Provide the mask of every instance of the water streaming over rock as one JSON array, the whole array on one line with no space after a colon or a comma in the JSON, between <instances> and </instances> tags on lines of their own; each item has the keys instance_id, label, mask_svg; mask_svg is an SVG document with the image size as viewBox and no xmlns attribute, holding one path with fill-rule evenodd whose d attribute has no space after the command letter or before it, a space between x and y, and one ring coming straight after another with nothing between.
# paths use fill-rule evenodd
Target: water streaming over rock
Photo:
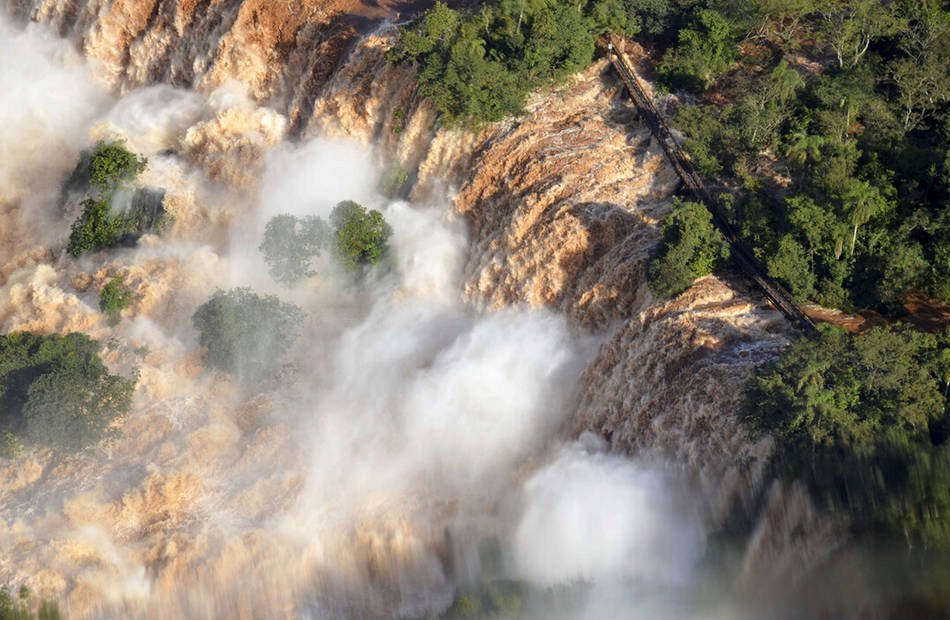
<instances>
[{"instance_id":1,"label":"water streaming over rock","mask_svg":"<svg viewBox=\"0 0 950 620\"><path fill-rule=\"evenodd\" d=\"M141 372L135 407L116 440L67 458L36 451L0 467L0 582L25 583L78 617L379 617L424 615L447 606L457 585L478 585L479 542L494 536L509 542L509 569L544 586L577 576L596 582L596 605L580 604L577 614L613 618L635 593L642 617L691 615L691 606L670 608L641 593L644 587L666 593L695 579L703 537L739 512L750 520L766 515L750 544L738 582L754 594L759 576L776 581L819 563L837 535L796 487L770 486L765 467L771 440L749 440L736 419L743 383L787 342L786 324L739 283L708 277L674 300L655 302L645 284L645 266L677 181L601 60L564 87L533 95L525 115L473 134L441 129L414 86L411 68L391 65L383 57L395 35L383 3L156 2L8 2L9 14L42 22L65 38L59 41L43 27L1 24L4 52L38 63L37 78L0 66L3 83L28 83L5 125L32 128L4 144L0 170L0 325L4 330L83 331L110 343L103 357L114 370ZM61 253L71 220L57 209L58 186L88 142L115 134L150 158L145 182L163 189L174 226L129 248L72 260ZM280 212L324 215L343 198L382 209L395 228L395 270L362 290L349 286L328 262L308 285L291 291L272 283L256 249L266 218ZM189 314L215 289L241 285L275 293L307 309L305 332L280 377L251 391L202 369ZM587 560L597 541L571 541L580 527L604 527L603 512L574 515L580 522L546 520L571 501L571 489L620 498L610 510L626 516L612 540L629 540L629 553L664 553L667 569ZM113 331L96 308L98 288L119 272L136 293L131 318ZM624 537L634 521L675 524L689 543L670 551L662 536ZM410 204L386 198L376 190L381 176L396 165L407 173ZM558 575L549 574L538 533L565 528ZM816 551L799 553L801 541L787 534L804 529ZM595 435L635 462L605 454ZM75 81L68 99L44 97Z\"/></svg>"}]
</instances>

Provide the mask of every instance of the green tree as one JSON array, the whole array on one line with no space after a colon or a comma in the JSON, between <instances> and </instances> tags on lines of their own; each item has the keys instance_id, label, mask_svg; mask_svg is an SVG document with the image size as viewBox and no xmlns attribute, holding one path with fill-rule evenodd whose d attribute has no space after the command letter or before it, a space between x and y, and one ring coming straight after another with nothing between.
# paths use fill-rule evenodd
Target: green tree
<instances>
[{"instance_id":1,"label":"green tree","mask_svg":"<svg viewBox=\"0 0 950 620\"><path fill-rule=\"evenodd\" d=\"M421 93L431 100L447 124L471 126L498 121L521 112L528 94L532 89L558 82L590 64L594 50L594 35L615 28L630 31L636 27L635 14L627 3L617 0L600 0L579 2L538 0L490 0L476 9L456 11L439 1L419 20L403 29L400 41L387 56L394 61L406 60L418 63L417 79Z\"/></svg>"},{"instance_id":2,"label":"green tree","mask_svg":"<svg viewBox=\"0 0 950 620\"><path fill-rule=\"evenodd\" d=\"M110 374L98 355L100 345L83 334L52 335L42 336L26 332L17 332L0 337L0 413L0 423L6 431L30 444L68 450L76 450L96 442L106 434L110 426L129 411L137 377L128 379Z\"/></svg>"},{"instance_id":3,"label":"green tree","mask_svg":"<svg viewBox=\"0 0 950 620\"><path fill-rule=\"evenodd\" d=\"M944 491L936 498L932 486L919 478L923 469L946 480L946 453L936 430L947 421L946 398L941 390L948 340L899 328L874 328L854 338L834 327L822 324L817 335L795 341L774 364L764 367L752 383L743 417L753 428L777 434L780 459L790 474L807 480L826 507L848 512L857 528L880 528L909 539L921 539L937 544L950 544L950 513L940 509L947 504L948 494Z\"/></svg>"},{"instance_id":4,"label":"green tree","mask_svg":"<svg viewBox=\"0 0 950 620\"><path fill-rule=\"evenodd\" d=\"M109 280L100 291L99 309L107 315L109 326L117 326L121 320L121 312L132 304L134 297L133 291L126 286L123 275L116 275Z\"/></svg>"},{"instance_id":5,"label":"green tree","mask_svg":"<svg viewBox=\"0 0 950 620\"><path fill-rule=\"evenodd\" d=\"M275 296L260 296L248 288L236 288L228 291L219 290L193 313L192 322L199 334L199 343L202 348L205 363L212 368L235 374L244 379L257 380L268 378L276 369L277 365L296 340L302 323L303 313L299 307L283 302Z\"/></svg>"},{"instance_id":6,"label":"green tree","mask_svg":"<svg viewBox=\"0 0 950 620\"><path fill-rule=\"evenodd\" d=\"M877 188L868 182L854 179L849 183L842 196L842 201L849 220L853 227L850 250L853 256L859 227L867 223L874 217L884 212L889 207L886 199Z\"/></svg>"},{"instance_id":7,"label":"green tree","mask_svg":"<svg viewBox=\"0 0 950 620\"><path fill-rule=\"evenodd\" d=\"M775 132L788 117L792 111L789 104L800 88L804 85L804 81L798 72L788 66L787 62L783 60L764 78L758 80L748 94L740 102L740 112L746 121L742 123L743 130L749 145L754 148L762 146L771 146L775 140Z\"/></svg>"},{"instance_id":8,"label":"green tree","mask_svg":"<svg viewBox=\"0 0 950 620\"><path fill-rule=\"evenodd\" d=\"M292 285L316 274L311 261L319 256L328 243L330 236L330 229L323 220L315 216L300 218L286 214L281 214L270 219L266 225L263 240L259 247L269 267L269 273L277 281L288 285Z\"/></svg>"},{"instance_id":9,"label":"green tree","mask_svg":"<svg viewBox=\"0 0 950 620\"><path fill-rule=\"evenodd\" d=\"M655 294L666 297L678 294L685 290L698 278L709 274L729 256L728 245L713 225L710 213L701 203L686 202L676 206L663 225L663 240L658 255L651 263L648 270L650 288Z\"/></svg>"},{"instance_id":10,"label":"green tree","mask_svg":"<svg viewBox=\"0 0 950 620\"><path fill-rule=\"evenodd\" d=\"M704 91L710 86L715 78L730 68L737 58L737 51L730 23L719 13L710 9L703 9L698 12L691 26L680 30L677 45L665 54L660 66L660 76L673 86L679 86L696 91Z\"/></svg>"},{"instance_id":11,"label":"green tree","mask_svg":"<svg viewBox=\"0 0 950 620\"><path fill-rule=\"evenodd\" d=\"M620 33L630 37L637 35L641 28L640 18L632 3L621 0L594 0L590 5L588 11L588 29L595 34Z\"/></svg>"},{"instance_id":12,"label":"green tree","mask_svg":"<svg viewBox=\"0 0 950 620\"><path fill-rule=\"evenodd\" d=\"M820 33L825 43L834 53L840 68L854 68L864 57L875 39L894 34L902 28L903 22L896 12L895 3L876 0L825 0L817 4L818 14L820 18Z\"/></svg>"},{"instance_id":13,"label":"green tree","mask_svg":"<svg viewBox=\"0 0 950 620\"><path fill-rule=\"evenodd\" d=\"M357 272L379 262L387 252L388 246L387 242L393 231L379 211L366 209L354 201L344 201L336 205L330 216L330 223L333 229L336 255L341 264L350 271Z\"/></svg>"},{"instance_id":14,"label":"green tree","mask_svg":"<svg viewBox=\"0 0 950 620\"><path fill-rule=\"evenodd\" d=\"M98 197L110 197L121 185L133 182L145 168L147 164L147 159L131 152L126 148L125 143L119 140L112 141L99 141L93 149L89 163L88 177L90 186L97 192Z\"/></svg>"},{"instance_id":15,"label":"green tree","mask_svg":"<svg viewBox=\"0 0 950 620\"><path fill-rule=\"evenodd\" d=\"M75 257L79 256L87 252L117 246L121 238L126 231L121 219L110 212L110 202L105 199L97 199L89 197L82 201L83 211L77 220L73 223L67 247L68 253Z\"/></svg>"},{"instance_id":16,"label":"green tree","mask_svg":"<svg viewBox=\"0 0 950 620\"><path fill-rule=\"evenodd\" d=\"M901 34L899 46L904 55L890 62L887 69L887 75L897 89L897 102L904 132L914 131L930 116L950 100L950 12L939 8L927 6L924 2L911 2L904 5L907 16L907 26Z\"/></svg>"},{"instance_id":17,"label":"green tree","mask_svg":"<svg viewBox=\"0 0 950 620\"><path fill-rule=\"evenodd\" d=\"M139 188L133 192L128 208L122 213L115 212L112 202L118 189L131 186L146 166L146 159L128 151L121 141L99 141L91 153L85 151L66 186L77 188L89 186L90 191L81 202L82 212L72 225L67 248L68 253L77 257L87 252L110 248L125 243L132 244L145 232L161 230L167 220L163 205L164 191L145 188ZM64 195L69 192L64 187Z\"/></svg>"},{"instance_id":18,"label":"green tree","mask_svg":"<svg viewBox=\"0 0 950 620\"><path fill-rule=\"evenodd\" d=\"M767 259L767 273L772 277L782 280L796 299L802 301L809 299L815 293L815 277L811 262L804 247L790 235L785 235L779 239L777 251Z\"/></svg>"}]
</instances>

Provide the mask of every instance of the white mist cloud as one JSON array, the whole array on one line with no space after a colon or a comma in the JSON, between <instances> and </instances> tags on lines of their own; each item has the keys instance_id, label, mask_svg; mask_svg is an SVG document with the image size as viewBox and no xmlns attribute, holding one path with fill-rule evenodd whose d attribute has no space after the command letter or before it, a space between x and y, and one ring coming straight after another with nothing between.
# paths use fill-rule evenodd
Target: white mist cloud
<instances>
[{"instance_id":1,"label":"white mist cloud","mask_svg":"<svg viewBox=\"0 0 950 620\"><path fill-rule=\"evenodd\" d=\"M74 164L76 155L84 145L89 125L110 101L107 90L68 43L33 25L21 30L8 24L0 13L0 124L3 134L0 144L0 217L7 220L0 223L4 237L15 234L15 228L20 228L16 245L25 242L22 236L41 242L51 235L45 225L50 219L63 177ZM19 204L19 219L5 218L3 203ZM12 250L13 240L3 238L0 261Z\"/></svg>"},{"instance_id":2,"label":"white mist cloud","mask_svg":"<svg viewBox=\"0 0 950 620\"><path fill-rule=\"evenodd\" d=\"M370 151L354 142L319 138L299 145L286 145L271 152L268 157L268 164L260 188L261 203L258 212L261 231L269 218L281 213L303 216L313 214L326 217L337 203L344 200L353 200L369 207L377 207L382 198L375 192L378 174Z\"/></svg>"},{"instance_id":3,"label":"white mist cloud","mask_svg":"<svg viewBox=\"0 0 950 620\"><path fill-rule=\"evenodd\" d=\"M661 473L582 443L565 447L555 461L523 480L526 467L557 441L592 340L571 332L564 318L547 311L518 308L480 314L463 302L459 286L468 243L462 225L447 216L448 207L420 210L402 202L388 204L376 191L379 170L371 152L354 143L322 139L270 150L257 197L250 191L222 208L205 202L199 157L158 156L160 150L205 143L214 156L250 146L251 160L281 135L283 118L272 111L246 117L228 113L250 105L242 91L228 84L205 98L161 85L131 92L106 113L111 100L68 46L37 29L14 30L0 22L0 86L7 96L0 108L0 124L8 130L0 146L0 201L29 198L18 212L33 227L42 225L41 208L53 212L61 180L89 139L90 131L124 135L134 149L150 155L149 182L166 187L177 201L175 234L150 237L137 247L60 261L61 272L45 264L20 288L35 296L54 328L85 317L89 325L98 324L95 288L75 290L71 277L120 268L140 288L134 317L106 335L150 346L150 353L134 360L143 369L136 406L109 459L93 449L21 490L16 508L0 509L2 542L29 540L7 564L52 572L104 616L119 608L126 615L225 617L235 593L262 609L286 596L288 617L312 604L351 618L371 609L375 615L423 615L447 604L480 537L502 531L496 507L514 493L524 500L512 547L518 573L545 587L588 580L624 598L638 587L672 587L688 579L704 540L701 526ZM215 288L248 285L302 305L309 317L293 359L298 371L267 385L249 387L262 398L246 402L200 366L189 316ZM392 272L356 286L327 272L292 291L271 282L257 248L266 220L279 213L327 216L337 202L349 199L382 210L394 229ZM163 475L201 477L192 492L168 483L139 502L144 464ZM97 497L96 528L78 524L64 507L84 492ZM148 527L132 538L123 535L117 502ZM94 561L57 553L71 537L91 547ZM30 303L10 304L12 326L39 314ZM169 505L180 515L173 529L164 530ZM68 224L61 218L50 234L66 235ZM108 493L90 492L91 481L102 481ZM169 549L169 558L155 558L155 549ZM609 615L591 606L594 618Z\"/></svg>"},{"instance_id":4,"label":"white mist cloud","mask_svg":"<svg viewBox=\"0 0 950 620\"><path fill-rule=\"evenodd\" d=\"M553 586L582 581L589 582L624 580L659 585L675 585L687 582L704 547L705 535L697 514L671 490L671 480L658 470L616 455L607 454L588 437L585 441L566 446L552 463L535 473L524 485L524 508L514 536L514 555L517 572L522 576L542 586Z\"/></svg>"},{"instance_id":5,"label":"white mist cloud","mask_svg":"<svg viewBox=\"0 0 950 620\"><path fill-rule=\"evenodd\" d=\"M176 149L186 130L207 114L208 107L202 97L196 93L164 85L155 85L132 90L117 102L97 128L100 133L121 135L127 140L129 148L138 153L153 153L166 149Z\"/></svg>"}]
</instances>

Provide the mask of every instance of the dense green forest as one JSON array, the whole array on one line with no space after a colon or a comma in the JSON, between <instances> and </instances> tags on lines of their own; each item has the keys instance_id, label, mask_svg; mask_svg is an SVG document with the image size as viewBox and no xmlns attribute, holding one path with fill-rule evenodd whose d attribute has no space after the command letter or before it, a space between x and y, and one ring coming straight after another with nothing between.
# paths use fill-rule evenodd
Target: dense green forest
<instances>
[{"instance_id":1,"label":"dense green forest","mask_svg":"<svg viewBox=\"0 0 950 620\"><path fill-rule=\"evenodd\" d=\"M950 420L946 414L946 396L950 380L950 332L937 336L899 327L876 327L854 337L831 325L821 325L818 334L796 340L776 363L765 367L753 381L743 417L752 429L770 431L779 439L777 452L780 471L807 481L824 507L833 512L847 512L856 530L877 532L915 545L950 547Z\"/></svg>"},{"instance_id":2,"label":"dense green forest","mask_svg":"<svg viewBox=\"0 0 950 620\"><path fill-rule=\"evenodd\" d=\"M520 113L530 91L562 81L594 60L598 36L615 31L637 39L650 52L659 88L677 96L672 126L683 132L687 152L746 246L772 277L783 283L798 300L848 310L875 310L893 324L854 337L829 326L797 341L751 383L744 419L752 432L770 431L780 439L777 462L782 473L808 481L824 508L849 513L857 531L872 531L933 547L950 547L950 421L947 410L950 363L950 335L921 334L899 324L909 296L915 295L937 305L950 299L950 3L926 0L493 0L472 9L454 10L440 3L404 30L389 58L416 63L420 90L431 99L447 125L474 127ZM663 238L648 272L651 289L659 296L676 295L697 278L727 265L728 252L703 206L678 202L663 226Z\"/></svg>"}]
</instances>

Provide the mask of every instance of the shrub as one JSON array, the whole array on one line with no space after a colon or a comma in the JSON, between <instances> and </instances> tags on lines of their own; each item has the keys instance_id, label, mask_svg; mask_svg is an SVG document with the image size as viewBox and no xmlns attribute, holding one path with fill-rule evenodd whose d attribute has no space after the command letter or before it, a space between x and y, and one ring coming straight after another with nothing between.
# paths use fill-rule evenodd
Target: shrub
<instances>
[{"instance_id":1,"label":"shrub","mask_svg":"<svg viewBox=\"0 0 950 620\"><path fill-rule=\"evenodd\" d=\"M77 220L73 223L67 249L68 253L75 257L79 256L87 252L118 245L121 238L125 231L121 219L113 215L110 211L110 202L105 199L85 198L82 203L83 211Z\"/></svg>"},{"instance_id":2,"label":"shrub","mask_svg":"<svg viewBox=\"0 0 950 620\"><path fill-rule=\"evenodd\" d=\"M393 231L379 211L366 209L354 201L343 201L336 206L330 216L330 220L334 233L336 255L341 264L350 271L357 272L380 261L388 249L387 242Z\"/></svg>"},{"instance_id":3,"label":"shrub","mask_svg":"<svg viewBox=\"0 0 950 620\"><path fill-rule=\"evenodd\" d=\"M300 330L303 314L299 307L283 302L275 296L260 296L248 288L237 288L226 291L218 291L206 302L197 309L192 318L193 325L199 331L199 342L203 349L204 362L210 367L253 380L262 379L272 374L280 360L296 340Z\"/></svg>"},{"instance_id":4,"label":"shrub","mask_svg":"<svg viewBox=\"0 0 950 620\"><path fill-rule=\"evenodd\" d=\"M669 51L664 57L660 67L660 75L671 85L698 91L706 90L718 76L730 68L737 58L737 49L731 32L732 26L722 15L710 9L699 11L692 26L679 31L677 46Z\"/></svg>"},{"instance_id":5,"label":"shrub","mask_svg":"<svg viewBox=\"0 0 950 620\"><path fill-rule=\"evenodd\" d=\"M110 279L100 292L99 309L107 315L109 326L116 326L121 320L121 311L130 306L134 298L133 292L125 286L124 279L120 274Z\"/></svg>"},{"instance_id":6,"label":"shrub","mask_svg":"<svg viewBox=\"0 0 950 620\"><path fill-rule=\"evenodd\" d=\"M404 194L410 177L409 171L404 168L398 161L386 170L381 177L377 188L380 193L390 198L394 198Z\"/></svg>"},{"instance_id":7,"label":"shrub","mask_svg":"<svg viewBox=\"0 0 950 620\"><path fill-rule=\"evenodd\" d=\"M147 159L129 151L121 140L113 141L99 141L94 148L89 161L88 176L90 186L102 196L110 196L121 184L133 182L145 168L147 164Z\"/></svg>"},{"instance_id":8,"label":"shrub","mask_svg":"<svg viewBox=\"0 0 950 620\"><path fill-rule=\"evenodd\" d=\"M5 432L12 434L17 443L20 437L30 444L69 450L77 450L100 440L113 422L126 414L130 408L136 380L110 374L98 355L100 344L83 334L51 335L45 336L24 332L0 336L0 422Z\"/></svg>"},{"instance_id":9,"label":"shrub","mask_svg":"<svg viewBox=\"0 0 950 620\"><path fill-rule=\"evenodd\" d=\"M663 240L658 254L649 267L648 273L650 288L657 296L670 296L678 294L685 290L698 278L709 274L729 257L728 245L713 225L710 213L701 203L686 202L676 206L663 225Z\"/></svg>"},{"instance_id":10,"label":"shrub","mask_svg":"<svg viewBox=\"0 0 950 620\"><path fill-rule=\"evenodd\" d=\"M130 186L146 166L146 159L128 151L121 141L100 141L91 152L86 151L81 155L80 160L63 190L63 201L74 191L89 189L81 203L82 213L73 223L67 247L68 254L77 257L87 252L114 247L123 244L133 245L142 234L163 228L167 219L163 205L164 191L145 188L129 189L130 195L128 207L121 213L116 212L114 202L117 190Z\"/></svg>"}]
</instances>

